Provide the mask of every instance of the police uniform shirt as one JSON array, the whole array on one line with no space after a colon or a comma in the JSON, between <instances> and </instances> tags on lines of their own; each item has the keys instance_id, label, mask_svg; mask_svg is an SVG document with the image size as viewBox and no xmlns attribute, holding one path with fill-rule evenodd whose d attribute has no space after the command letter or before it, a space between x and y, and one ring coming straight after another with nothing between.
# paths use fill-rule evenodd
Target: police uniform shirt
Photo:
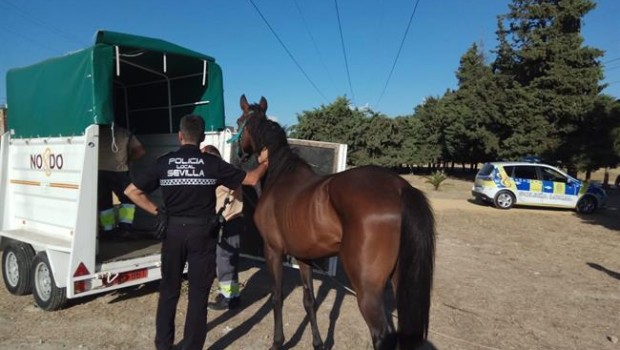
<instances>
[{"instance_id":1,"label":"police uniform shirt","mask_svg":"<svg viewBox=\"0 0 620 350\"><path fill-rule=\"evenodd\" d=\"M196 145L183 145L177 151L169 153L159 158L156 164L134 182L135 186L144 192L149 193L161 186L165 206L170 216L199 217L204 217L215 214L215 206L216 202L215 189L220 185L233 189L239 187L246 175L244 171L210 154L203 154Z\"/></svg>"}]
</instances>

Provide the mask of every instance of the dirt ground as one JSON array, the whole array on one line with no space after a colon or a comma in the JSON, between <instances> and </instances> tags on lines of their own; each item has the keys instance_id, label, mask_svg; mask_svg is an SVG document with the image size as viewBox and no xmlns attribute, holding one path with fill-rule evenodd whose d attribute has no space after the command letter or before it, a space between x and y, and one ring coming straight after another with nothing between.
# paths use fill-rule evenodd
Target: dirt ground
<instances>
[{"instance_id":1,"label":"dirt ground","mask_svg":"<svg viewBox=\"0 0 620 350\"><path fill-rule=\"evenodd\" d=\"M515 208L505 211L474 203L470 196L471 182L449 179L435 192L422 178L408 176L409 180L427 193L435 210L438 232L435 281L431 308L430 349L620 349L620 203L620 190L610 190L609 208L589 216L580 216L570 210ZM32 296L16 297L0 287L0 350L27 349L51 350L64 349L108 350L115 349L153 349L154 317L157 298L157 282L138 287L72 301L64 310L47 313L34 307ZM242 307L236 312L208 312L209 331L206 349L269 349L272 337L272 319L267 275L261 261L244 259L242 265ZM370 336L358 310L355 299L341 285L347 279L340 275L335 279L320 274L314 283L319 304L318 316L323 337L330 349L371 349ZM287 348L311 349L311 334L302 304L298 275L294 269L286 268L285 331ZM183 293L177 317L177 336L180 341L187 295Z\"/></svg>"}]
</instances>

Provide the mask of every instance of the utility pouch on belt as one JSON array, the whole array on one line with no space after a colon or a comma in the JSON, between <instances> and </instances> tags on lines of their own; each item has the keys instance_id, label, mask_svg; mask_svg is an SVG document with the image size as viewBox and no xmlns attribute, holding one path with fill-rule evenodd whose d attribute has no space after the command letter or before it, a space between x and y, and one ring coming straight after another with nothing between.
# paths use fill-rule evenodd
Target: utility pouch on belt
<instances>
[{"instance_id":1,"label":"utility pouch on belt","mask_svg":"<svg viewBox=\"0 0 620 350\"><path fill-rule=\"evenodd\" d=\"M220 217L221 217L223 221L223 217L219 213L214 216L209 217L208 219L207 228L207 232L210 237L214 237L217 236L220 229L222 225L222 220L221 222Z\"/></svg>"},{"instance_id":2,"label":"utility pouch on belt","mask_svg":"<svg viewBox=\"0 0 620 350\"><path fill-rule=\"evenodd\" d=\"M155 239L162 240L166 238L166 234L168 223L168 219L169 219L167 211L165 208L158 208L156 218L156 225L154 235Z\"/></svg>"}]
</instances>

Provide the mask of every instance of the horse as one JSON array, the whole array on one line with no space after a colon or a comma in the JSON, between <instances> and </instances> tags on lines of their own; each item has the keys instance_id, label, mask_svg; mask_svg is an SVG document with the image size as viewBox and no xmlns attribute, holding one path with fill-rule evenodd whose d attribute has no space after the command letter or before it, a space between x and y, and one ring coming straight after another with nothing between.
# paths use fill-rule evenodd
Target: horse
<instances>
[{"instance_id":1,"label":"horse","mask_svg":"<svg viewBox=\"0 0 620 350\"><path fill-rule=\"evenodd\" d=\"M303 288L303 304L310 321L314 349L321 349L325 347L317 326L316 303L312 283L312 262L316 259L333 256L338 257L356 295L359 309L369 329L374 349L412 349L424 343L428 335L435 248L435 221L433 212L425 195L391 170L376 166L364 166L325 176L316 174L310 165L290 148L285 131L278 123L266 118L267 100L262 96L259 103L250 104L243 94L240 100L242 114L238 119L239 149L246 155L257 155L259 162L268 161L267 171L261 181L262 192L256 205L253 219L264 241L264 256L272 282L272 295L274 326L272 350L282 349L284 342L282 310L283 304L282 293L283 259L287 254L298 261ZM386 312L383 295L387 282L391 280L398 317L398 328L395 332L392 320Z\"/></svg>"}]
</instances>

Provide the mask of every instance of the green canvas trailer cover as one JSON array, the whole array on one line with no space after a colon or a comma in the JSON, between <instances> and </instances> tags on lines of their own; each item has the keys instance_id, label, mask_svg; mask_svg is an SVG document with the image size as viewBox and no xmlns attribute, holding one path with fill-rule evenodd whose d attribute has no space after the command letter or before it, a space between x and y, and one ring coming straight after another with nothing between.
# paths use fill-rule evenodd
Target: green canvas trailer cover
<instances>
[{"instance_id":1,"label":"green canvas trailer cover","mask_svg":"<svg viewBox=\"0 0 620 350\"><path fill-rule=\"evenodd\" d=\"M223 130L225 120L224 111L222 70L214 58L162 40L108 31L98 31L95 36L95 44L91 47L25 67L8 70L7 76L7 103L10 114L8 128L14 138L70 136L82 135L89 124L110 124L115 121L131 129L138 134L148 134L177 132L179 118L188 113L202 115L208 130Z\"/></svg>"}]
</instances>

